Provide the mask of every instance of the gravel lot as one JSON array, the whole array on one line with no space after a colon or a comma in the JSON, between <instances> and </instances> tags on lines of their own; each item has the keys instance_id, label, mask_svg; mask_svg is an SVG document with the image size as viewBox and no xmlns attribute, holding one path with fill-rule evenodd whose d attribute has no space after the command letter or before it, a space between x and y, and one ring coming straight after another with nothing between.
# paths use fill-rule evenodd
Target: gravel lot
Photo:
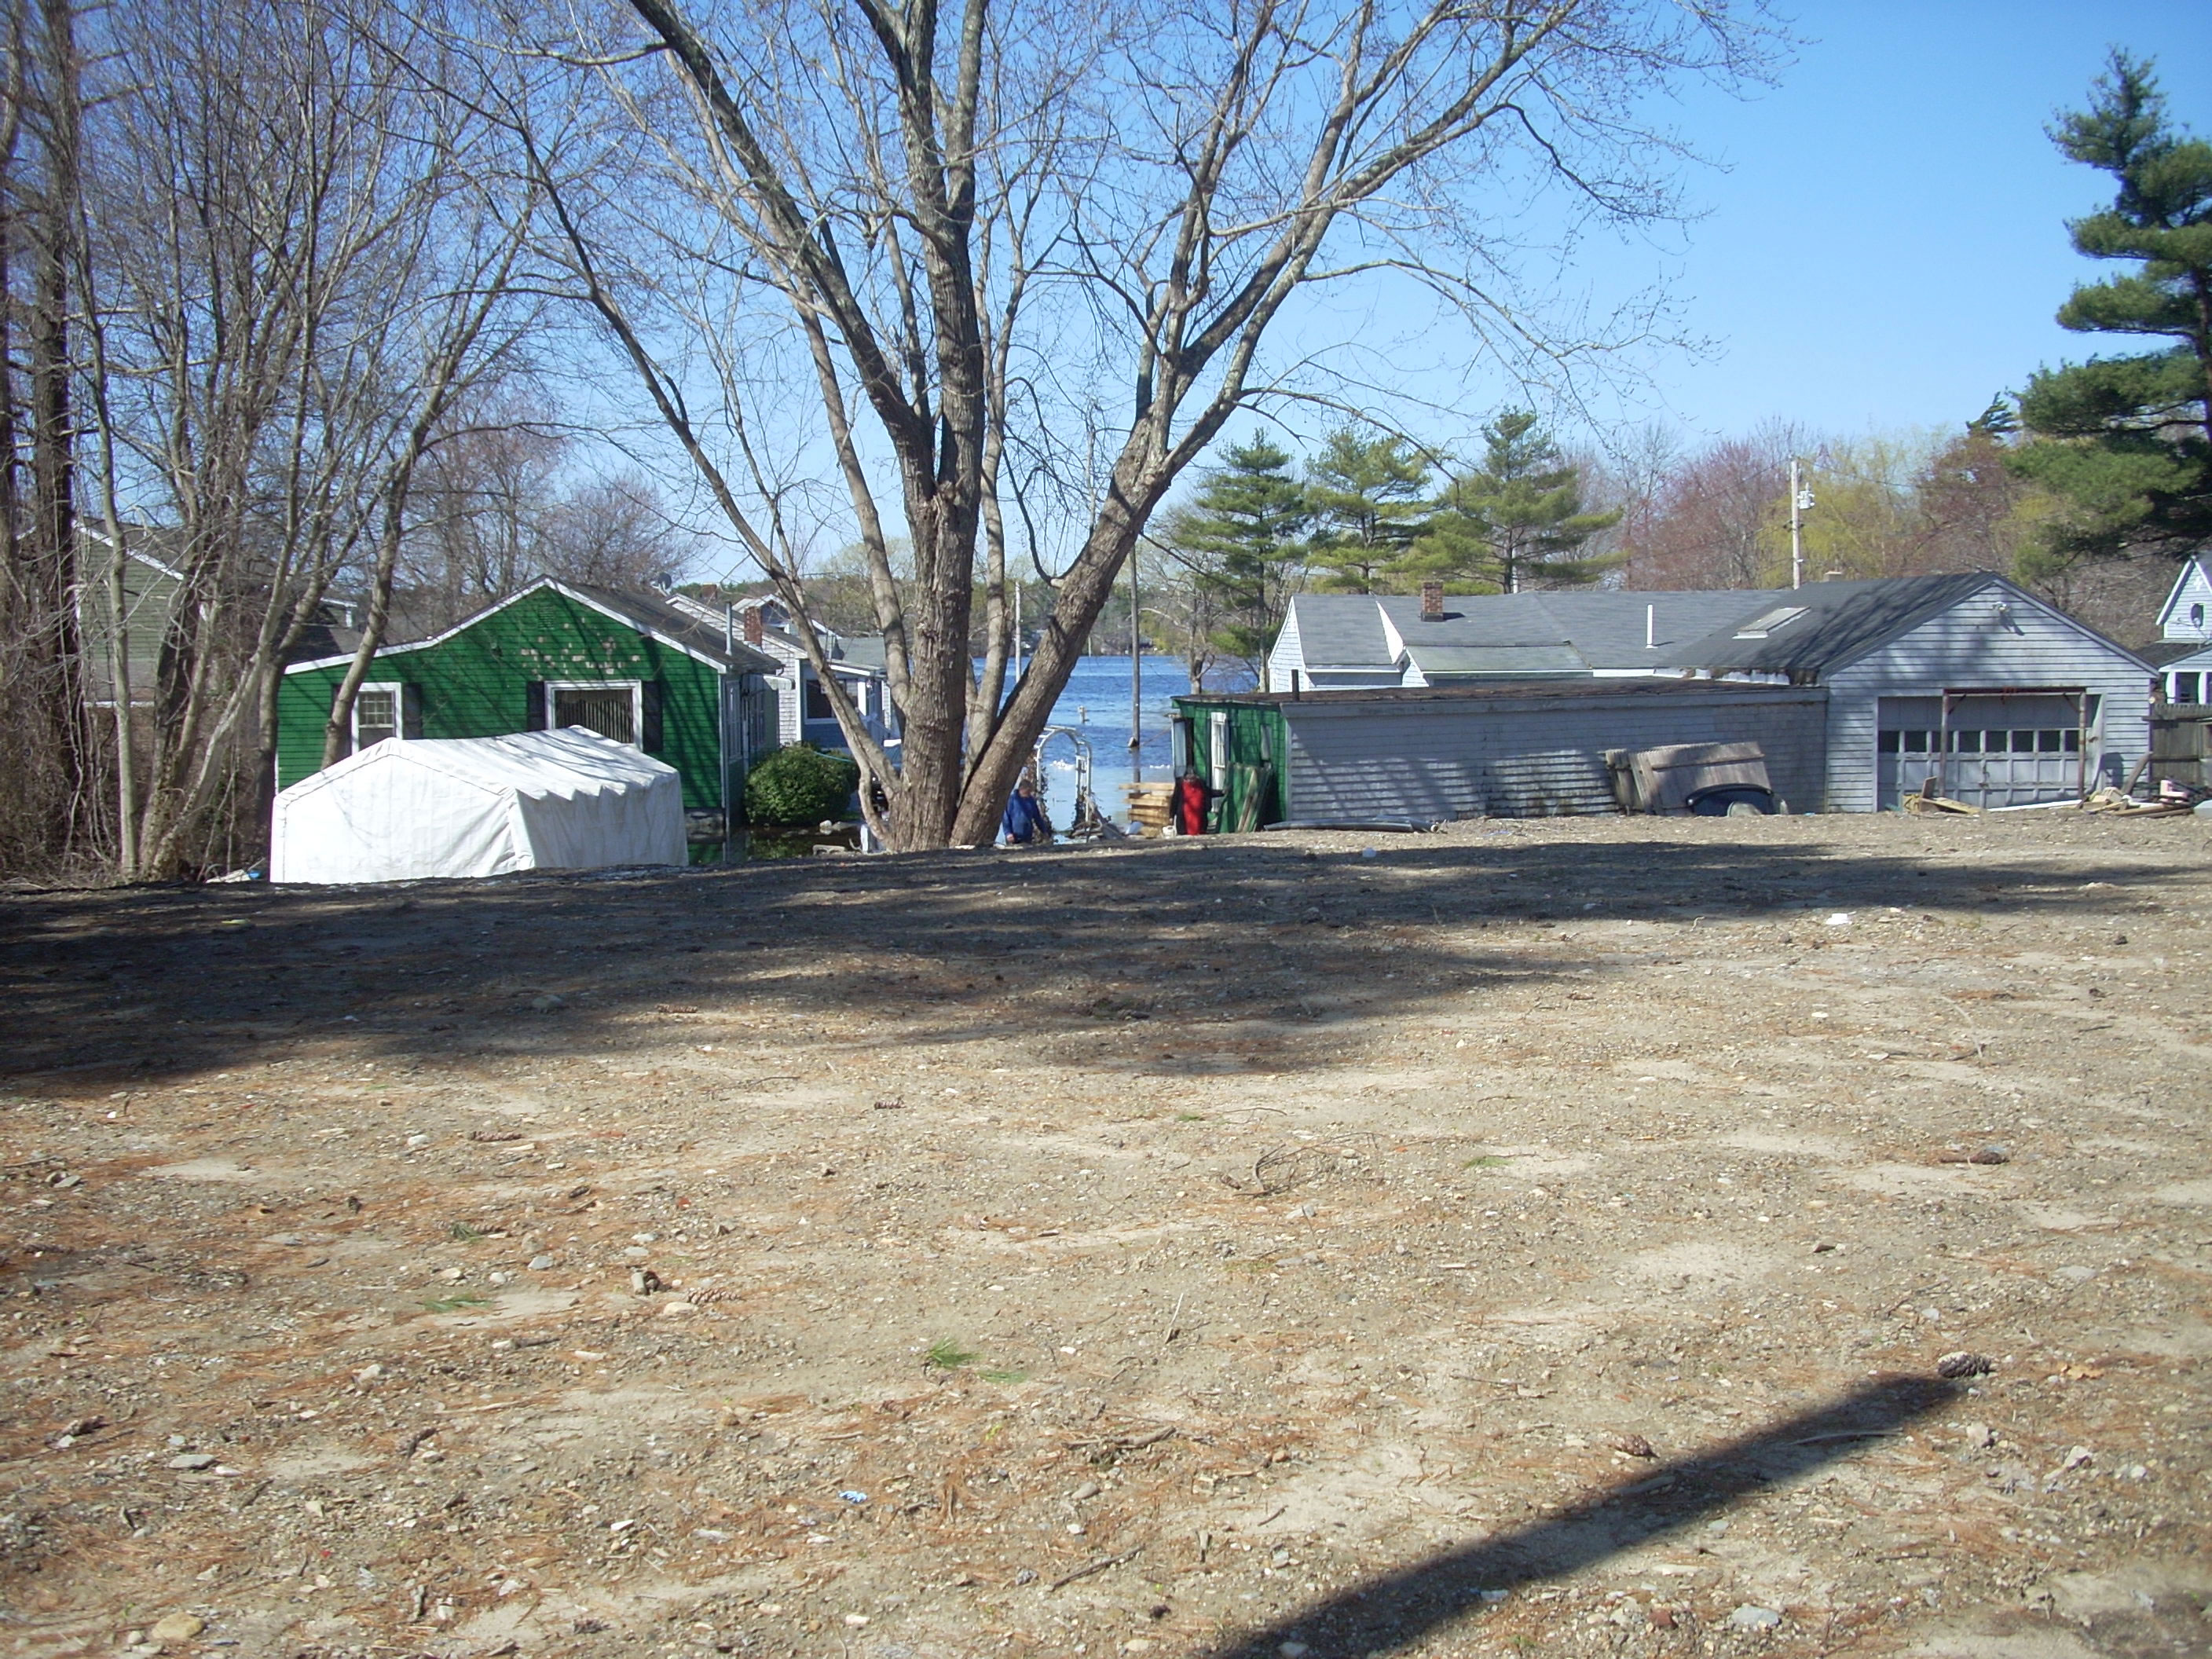
<instances>
[{"instance_id":1,"label":"gravel lot","mask_svg":"<svg viewBox=\"0 0 2212 1659\"><path fill-rule=\"evenodd\" d=\"M2207 1038L2212 824L2054 811L1972 819L1577 820L1463 825L1423 837L1276 835L1093 849L761 864L724 872L272 892L251 886L0 896L1 1652L368 1656L1185 1656L1907 1654L2022 1659L2211 1651L2212 1047ZM1964 1352L1993 1368L1940 1380L1938 1360Z\"/></svg>"}]
</instances>

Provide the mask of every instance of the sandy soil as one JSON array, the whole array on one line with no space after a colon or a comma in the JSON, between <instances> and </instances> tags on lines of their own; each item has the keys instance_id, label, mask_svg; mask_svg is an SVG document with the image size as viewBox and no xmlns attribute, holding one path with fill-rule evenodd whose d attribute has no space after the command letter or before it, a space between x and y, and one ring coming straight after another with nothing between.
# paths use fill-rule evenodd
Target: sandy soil
<instances>
[{"instance_id":1,"label":"sandy soil","mask_svg":"<svg viewBox=\"0 0 2212 1659\"><path fill-rule=\"evenodd\" d=\"M1990 819L1593 820L1468 826L1417 838L1306 836L325 892L228 888L0 897L1 1652L661 1656L1184 1656L1899 1654L2026 1659L2212 1651L2208 958L2212 824L2033 812ZM1963 1350L1994 1370L1942 1382L1938 1359Z\"/></svg>"}]
</instances>

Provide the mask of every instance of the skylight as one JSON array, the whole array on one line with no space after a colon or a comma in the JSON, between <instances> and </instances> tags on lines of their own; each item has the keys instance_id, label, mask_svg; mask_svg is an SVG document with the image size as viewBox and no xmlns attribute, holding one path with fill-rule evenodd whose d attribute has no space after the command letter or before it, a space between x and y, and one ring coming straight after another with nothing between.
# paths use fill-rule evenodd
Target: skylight
<instances>
[{"instance_id":1,"label":"skylight","mask_svg":"<svg viewBox=\"0 0 2212 1659\"><path fill-rule=\"evenodd\" d=\"M1783 606L1762 614L1738 629L1733 637L1741 640L1767 638L1806 613L1806 606Z\"/></svg>"}]
</instances>

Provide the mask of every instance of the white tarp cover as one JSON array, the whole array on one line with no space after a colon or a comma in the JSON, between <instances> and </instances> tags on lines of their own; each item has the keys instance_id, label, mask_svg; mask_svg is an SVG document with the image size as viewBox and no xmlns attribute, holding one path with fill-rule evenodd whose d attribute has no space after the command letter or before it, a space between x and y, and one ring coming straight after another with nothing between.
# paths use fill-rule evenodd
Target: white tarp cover
<instances>
[{"instance_id":1,"label":"white tarp cover","mask_svg":"<svg viewBox=\"0 0 2212 1659\"><path fill-rule=\"evenodd\" d=\"M270 880L280 883L338 884L492 875L532 868L585 868L685 862L687 848L680 776L676 769L580 726L567 729L483 738L381 741L279 793L274 804Z\"/></svg>"}]
</instances>

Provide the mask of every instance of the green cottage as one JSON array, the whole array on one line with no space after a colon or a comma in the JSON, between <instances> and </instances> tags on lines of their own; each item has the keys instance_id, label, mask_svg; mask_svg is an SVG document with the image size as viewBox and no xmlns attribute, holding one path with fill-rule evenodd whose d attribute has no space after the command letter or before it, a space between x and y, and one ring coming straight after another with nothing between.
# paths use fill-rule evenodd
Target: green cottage
<instances>
[{"instance_id":1,"label":"green cottage","mask_svg":"<svg viewBox=\"0 0 2212 1659\"><path fill-rule=\"evenodd\" d=\"M640 749L679 770L694 843L721 842L730 805L740 801L748 768L777 747L778 660L657 598L544 578L432 638L380 648L355 702L351 749L388 739L478 738L579 726ZM321 768L325 726L351 655L304 661L287 668L279 693L277 787L294 785Z\"/></svg>"}]
</instances>

